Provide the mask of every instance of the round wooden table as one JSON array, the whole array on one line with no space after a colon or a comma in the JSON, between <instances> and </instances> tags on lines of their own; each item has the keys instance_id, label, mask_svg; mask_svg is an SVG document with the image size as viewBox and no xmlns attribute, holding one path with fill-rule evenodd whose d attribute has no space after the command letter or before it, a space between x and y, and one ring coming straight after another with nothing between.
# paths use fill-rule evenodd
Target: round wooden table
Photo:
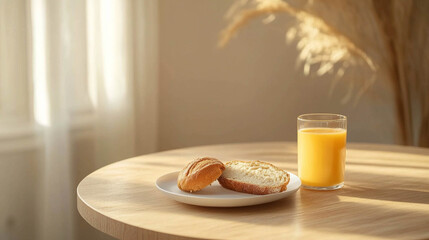
<instances>
[{"instance_id":1,"label":"round wooden table","mask_svg":"<svg viewBox=\"0 0 429 240\"><path fill-rule=\"evenodd\" d=\"M381 239L429 239L429 150L420 148L384 145L362 144L348 144L345 185L344 189L333 191L313 191L301 189L293 196L271 203L248 207L228 208L215 208L192 206L174 201L157 190L155 182L159 176L182 169L186 163L198 157L209 156L218 158L258 160L270 162L293 173L297 173L296 143L273 142L219 145L196 147L169 151L132 158L109 165L94 172L81 181L77 189L77 207L82 217L91 225L97 229L119 239L287 239L291 238L314 239Z\"/></svg>"}]
</instances>

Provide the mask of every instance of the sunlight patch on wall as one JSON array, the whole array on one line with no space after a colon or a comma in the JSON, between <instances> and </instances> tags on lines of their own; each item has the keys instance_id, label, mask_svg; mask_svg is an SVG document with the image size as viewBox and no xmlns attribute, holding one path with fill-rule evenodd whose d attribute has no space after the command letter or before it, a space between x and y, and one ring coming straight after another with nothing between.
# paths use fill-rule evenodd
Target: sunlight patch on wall
<instances>
[{"instance_id":1,"label":"sunlight patch on wall","mask_svg":"<svg viewBox=\"0 0 429 240\"><path fill-rule=\"evenodd\" d=\"M33 53L32 58L32 62L34 97L34 116L37 123L43 126L50 126L50 117L49 98L47 80L47 59L46 44L47 46L46 37L46 6L44 0L33 0L31 3L32 33L33 42L32 47Z\"/></svg>"},{"instance_id":2,"label":"sunlight patch on wall","mask_svg":"<svg viewBox=\"0 0 429 240\"><path fill-rule=\"evenodd\" d=\"M100 1L101 39L102 48L101 51L103 70L104 89L108 102L113 103L119 102L125 97L127 76L126 69L126 43L125 39L126 34L125 30L126 28L124 20L125 18L125 1L109 0L105 1Z\"/></svg>"}]
</instances>

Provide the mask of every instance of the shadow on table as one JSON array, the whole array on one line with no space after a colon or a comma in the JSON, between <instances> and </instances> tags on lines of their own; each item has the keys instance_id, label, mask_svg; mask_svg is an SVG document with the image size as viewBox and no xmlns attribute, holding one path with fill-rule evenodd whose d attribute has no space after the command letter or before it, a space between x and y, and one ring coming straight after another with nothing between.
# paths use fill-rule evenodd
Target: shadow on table
<instances>
[{"instance_id":1,"label":"shadow on table","mask_svg":"<svg viewBox=\"0 0 429 240\"><path fill-rule=\"evenodd\" d=\"M358 143L354 143L350 146L348 145L347 149L354 150L362 150L366 152L370 151L379 152L386 152L399 153L403 154L403 153L415 155L421 155L428 156L429 154L429 148L422 148L409 146L395 145L374 144Z\"/></svg>"},{"instance_id":2,"label":"shadow on table","mask_svg":"<svg viewBox=\"0 0 429 240\"><path fill-rule=\"evenodd\" d=\"M397 164L393 165L394 164L389 164L371 163L365 163L365 164L353 162L347 162L346 165L357 166L368 166L379 167L394 168L411 169L409 170L416 169L420 169L422 170L429 169L429 167L419 166L413 166ZM380 157L377 158L380 159Z\"/></svg>"},{"instance_id":3,"label":"shadow on table","mask_svg":"<svg viewBox=\"0 0 429 240\"><path fill-rule=\"evenodd\" d=\"M423 191L403 189L393 188L379 188L381 189L366 187L362 187L357 186L353 187L348 187L344 189L338 195L365 199L369 199L387 201L396 202L411 203L428 204L428 211L429 209L429 192Z\"/></svg>"}]
</instances>

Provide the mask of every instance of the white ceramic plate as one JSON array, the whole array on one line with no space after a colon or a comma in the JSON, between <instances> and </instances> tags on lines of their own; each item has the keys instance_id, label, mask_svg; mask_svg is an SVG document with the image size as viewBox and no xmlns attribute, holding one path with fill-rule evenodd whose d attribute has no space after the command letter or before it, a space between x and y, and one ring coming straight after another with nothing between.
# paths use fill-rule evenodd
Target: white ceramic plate
<instances>
[{"instance_id":1,"label":"white ceramic plate","mask_svg":"<svg viewBox=\"0 0 429 240\"><path fill-rule=\"evenodd\" d=\"M157 179L156 184L157 188L169 197L177 201L193 205L213 207L234 207L256 205L275 201L289 196L296 192L301 187L301 180L295 175L290 172L290 181L287 186L287 190L285 192L263 195L255 195L237 192L224 188L216 181L211 184L200 191L194 193L190 193L182 191L177 187L177 182L178 172L173 172L162 176Z\"/></svg>"}]
</instances>

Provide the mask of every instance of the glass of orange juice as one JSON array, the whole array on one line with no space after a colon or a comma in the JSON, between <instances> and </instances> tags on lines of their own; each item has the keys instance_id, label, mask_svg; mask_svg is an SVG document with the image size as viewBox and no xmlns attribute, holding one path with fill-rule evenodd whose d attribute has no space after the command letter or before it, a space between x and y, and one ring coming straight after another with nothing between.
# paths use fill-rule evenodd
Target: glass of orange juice
<instances>
[{"instance_id":1,"label":"glass of orange juice","mask_svg":"<svg viewBox=\"0 0 429 240\"><path fill-rule=\"evenodd\" d=\"M298 174L304 188L318 190L335 190L343 187L344 183L346 148L347 120L345 116L337 114L318 113L306 114L301 115L297 118L298 138Z\"/></svg>"}]
</instances>

